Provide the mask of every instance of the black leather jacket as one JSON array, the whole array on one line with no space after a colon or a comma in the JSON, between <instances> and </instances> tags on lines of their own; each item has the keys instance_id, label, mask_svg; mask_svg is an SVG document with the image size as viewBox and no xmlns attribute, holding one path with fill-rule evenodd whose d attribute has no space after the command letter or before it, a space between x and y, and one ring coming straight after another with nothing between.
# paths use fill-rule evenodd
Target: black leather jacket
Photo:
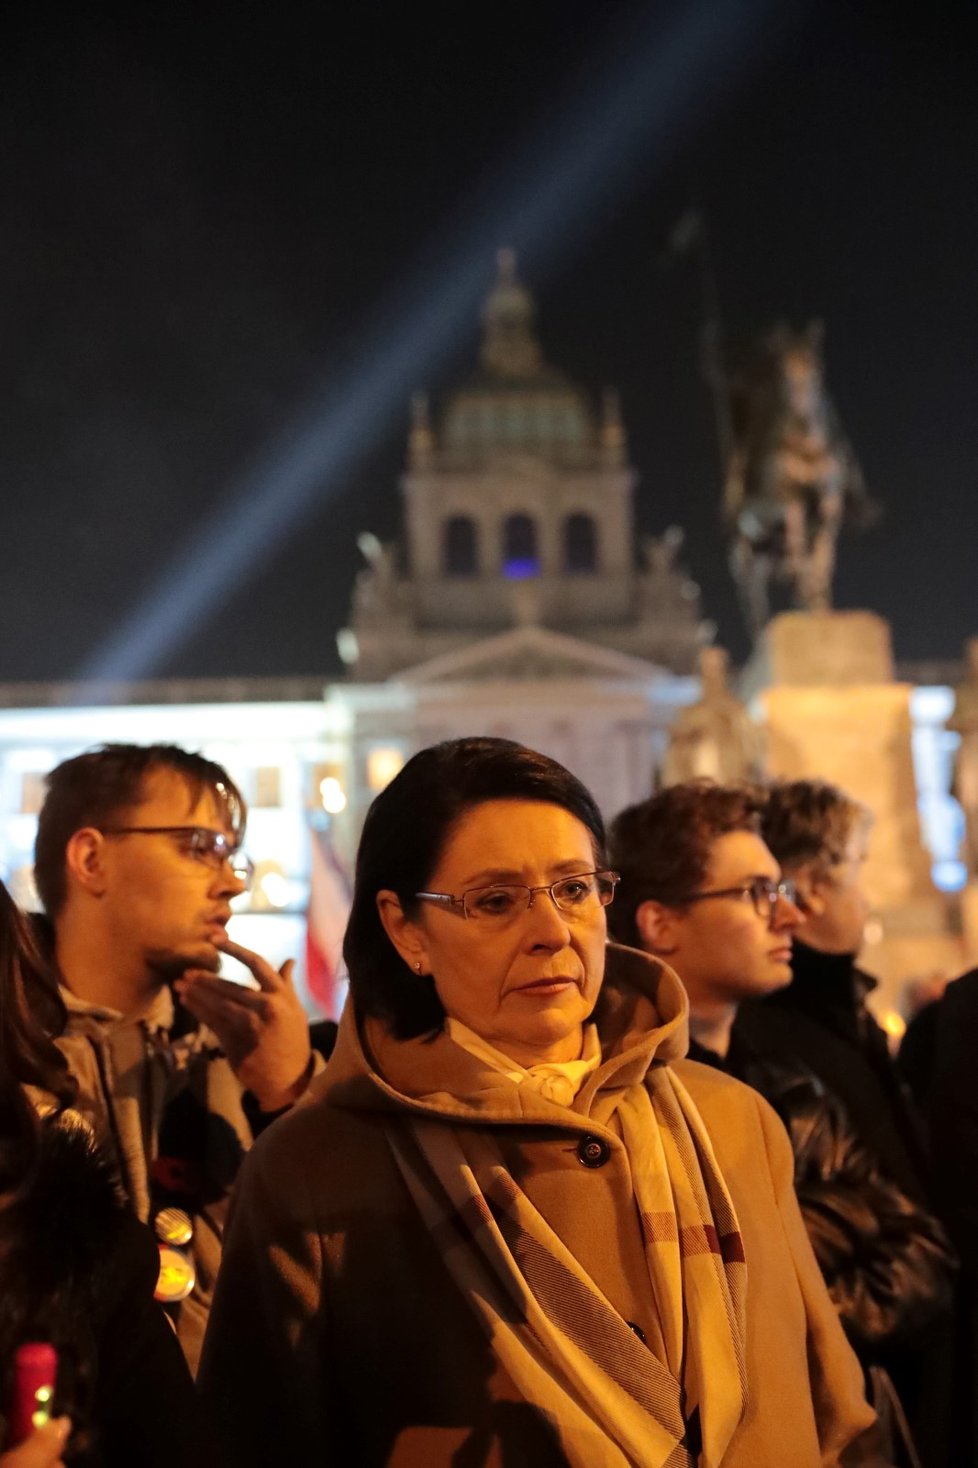
<instances>
[{"instance_id":1,"label":"black leather jacket","mask_svg":"<svg viewBox=\"0 0 978 1468\"><path fill-rule=\"evenodd\" d=\"M795 1187L816 1257L849 1339L865 1365L879 1360L888 1347L906 1342L950 1308L955 1261L948 1239L938 1221L883 1174L875 1158L854 1134L844 1107L801 1062L791 1058L772 1061L755 1053L736 1032L724 1061L692 1040L689 1056L727 1071L762 1093L778 1113L789 1132L795 1159Z\"/></svg>"}]
</instances>

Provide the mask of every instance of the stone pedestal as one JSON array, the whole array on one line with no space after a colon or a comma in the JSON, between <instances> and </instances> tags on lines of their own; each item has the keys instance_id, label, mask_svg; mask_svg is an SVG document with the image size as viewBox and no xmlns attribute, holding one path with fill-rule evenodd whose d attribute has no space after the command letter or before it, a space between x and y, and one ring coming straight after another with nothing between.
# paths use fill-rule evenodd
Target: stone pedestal
<instances>
[{"instance_id":1,"label":"stone pedestal","mask_svg":"<svg viewBox=\"0 0 978 1468\"><path fill-rule=\"evenodd\" d=\"M929 858L921 838L911 744L910 686L895 681L889 626L870 612L789 613L773 618L744 676L745 691L767 728L767 772L778 779L821 778L837 785L869 807L876 816L864 880L874 911L866 933L865 966L882 980L881 1008L895 1008L900 985L908 978L940 968L959 971L963 952L950 903L932 884Z\"/></svg>"}]
</instances>

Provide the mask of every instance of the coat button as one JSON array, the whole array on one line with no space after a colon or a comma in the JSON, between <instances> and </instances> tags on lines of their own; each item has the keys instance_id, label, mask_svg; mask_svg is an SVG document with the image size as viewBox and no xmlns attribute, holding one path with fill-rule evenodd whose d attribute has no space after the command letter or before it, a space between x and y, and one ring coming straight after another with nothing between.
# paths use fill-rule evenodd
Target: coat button
<instances>
[{"instance_id":1,"label":"coat button","mask_svg":"<svg viewBox=\"0 0 978 1468\"><path fill-rule=\"evenodd\" d=\"M604 1140L594 1136L585 1136L580 1141L577 1148L577 1155L580 1162L586 1167L592 1169L602 1167L607 1161L610 1155L610 1145Z\"/></svg>"},{"instance_id":2,"label":"coat button","mask_svg":"<svg viewBox=\"0 0 978 1468\"><path fill-rule=\"evenodd\" d=\"M644 1345L646 1342L646 1334L638 1323L631 1321L627 1321L626 1323L630 1329Z\"/></svg>"}]
</instances>

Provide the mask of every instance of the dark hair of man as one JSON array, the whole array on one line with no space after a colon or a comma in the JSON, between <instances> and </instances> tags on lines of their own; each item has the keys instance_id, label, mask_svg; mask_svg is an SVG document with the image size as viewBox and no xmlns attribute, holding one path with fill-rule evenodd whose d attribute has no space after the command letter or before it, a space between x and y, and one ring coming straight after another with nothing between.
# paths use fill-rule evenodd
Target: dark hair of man
<instances>
[{"instance_id":1,"label":"dark hair of man","mask_svg":"<svg viewBox=\"0 0 978 1468\"><path fill-rule=\"evenodd\" d=\"M417 975L403 962L384 930L376 905L378 891L394 890L409 917L419 910L415 894L425 888L449 837L471 808L494 800L529 800L561 806L580 821L591 834L596 870L605 865L603 820L592 796L577 778L551 758L503 738L471 737L444 742L417 753L370 805L358 849L353 900L343 950L357 1012L381 1018L398 1039L436 1033L444 1022L444 1011L430 977Z\"/></svg>"},{"instance_id":2,"label":"dark hair of man","mask_svg":"<svg viewBox=\"0 0 978 1468\"><path fill-rule=\"evenodd\" d=\"M673 907L681 907L686 899L700 889L705 879L712 845L718 837L739 830L759 833L763 796L755 787L746 785L719 785L704 779L675 784L618 814L610 829L610 862L621 878L614 905L608 910L610 930L617 940L634 947L641 944L636 918L638 906L652 899Z\"/></svg>"},{"instance_id":3,"label":"dark hair of man","mask_svg":"<svg viewBox=\"0 0 978 1468\"><path fill-rule=\"evenodd\" d=\"M28 1085L39 1088L61 1108L73 1101L76 1092L65 1061L51 1037L63 1029L66 1016L54 978L36 946L28 919L18 910L5 887L0 882L0 1259L3 1255L6 1235L6 1214L30 1172L38 1136L38 1117L23 1088Z\"/></svg>"},{"instance_id":4,"label":"dark hair of man","mask_svg":"<svg viewBox=\"0 0 978 1468\"><path fill-rule=\"evenodd\" d=\"M871 812L836 786L822 780L799 780L771 784L762 813L762 836L786 872L814 862L830 866L843 860L848 842L854 830L861 824L871 825Z\"/></svg>"},{"instance_id":5,"label":"dark hair of man","mask_svg":"<svg viewBox=\"0 0 978 1468\"><path fill-rule=\"evenodd\" d=\"M45 913L55 918L66 900L65 852L70 839L78 830L116 823L141 802L148 776L165 769L183 778L192 804L210 790L223 808L229 828L240 840L246 822L246 805L237 787L220 764L174 745L107 744L60 763L45 779L46 795L39 817L35 849L35 882Z\"/></svg>"}]
</instances>

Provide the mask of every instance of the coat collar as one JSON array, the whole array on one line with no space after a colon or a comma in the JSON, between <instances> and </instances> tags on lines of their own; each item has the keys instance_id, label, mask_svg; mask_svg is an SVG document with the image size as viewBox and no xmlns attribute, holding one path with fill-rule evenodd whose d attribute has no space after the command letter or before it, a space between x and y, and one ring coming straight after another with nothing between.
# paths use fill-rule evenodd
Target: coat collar
<instances>
[{"instance_id":1,"label":"coat collar","mask_svg":"<svg viewBox=\"0 0 978 1468\"><path fill-rule=\"evenodd\" d=\"M377 1018L358 1016L352 996L341 1019L335 1052L315 1091L329 1105L345 1109L400 1111L453 1121L532 1122L549 1125L579 1125L581 1115L589 1116L599 1093L621 1091L642 1080L651 1065L668 1063L685 1055L688 1044L688 1003L678 977L665 964L637 951L609 943L605 979L593 1017L598 1027L603 1059L597 1071L587 1079L570 1110L517 1085L456 1044L443 1030L434 1037L397 1041Z\"/></svg>"}]
</instances>

